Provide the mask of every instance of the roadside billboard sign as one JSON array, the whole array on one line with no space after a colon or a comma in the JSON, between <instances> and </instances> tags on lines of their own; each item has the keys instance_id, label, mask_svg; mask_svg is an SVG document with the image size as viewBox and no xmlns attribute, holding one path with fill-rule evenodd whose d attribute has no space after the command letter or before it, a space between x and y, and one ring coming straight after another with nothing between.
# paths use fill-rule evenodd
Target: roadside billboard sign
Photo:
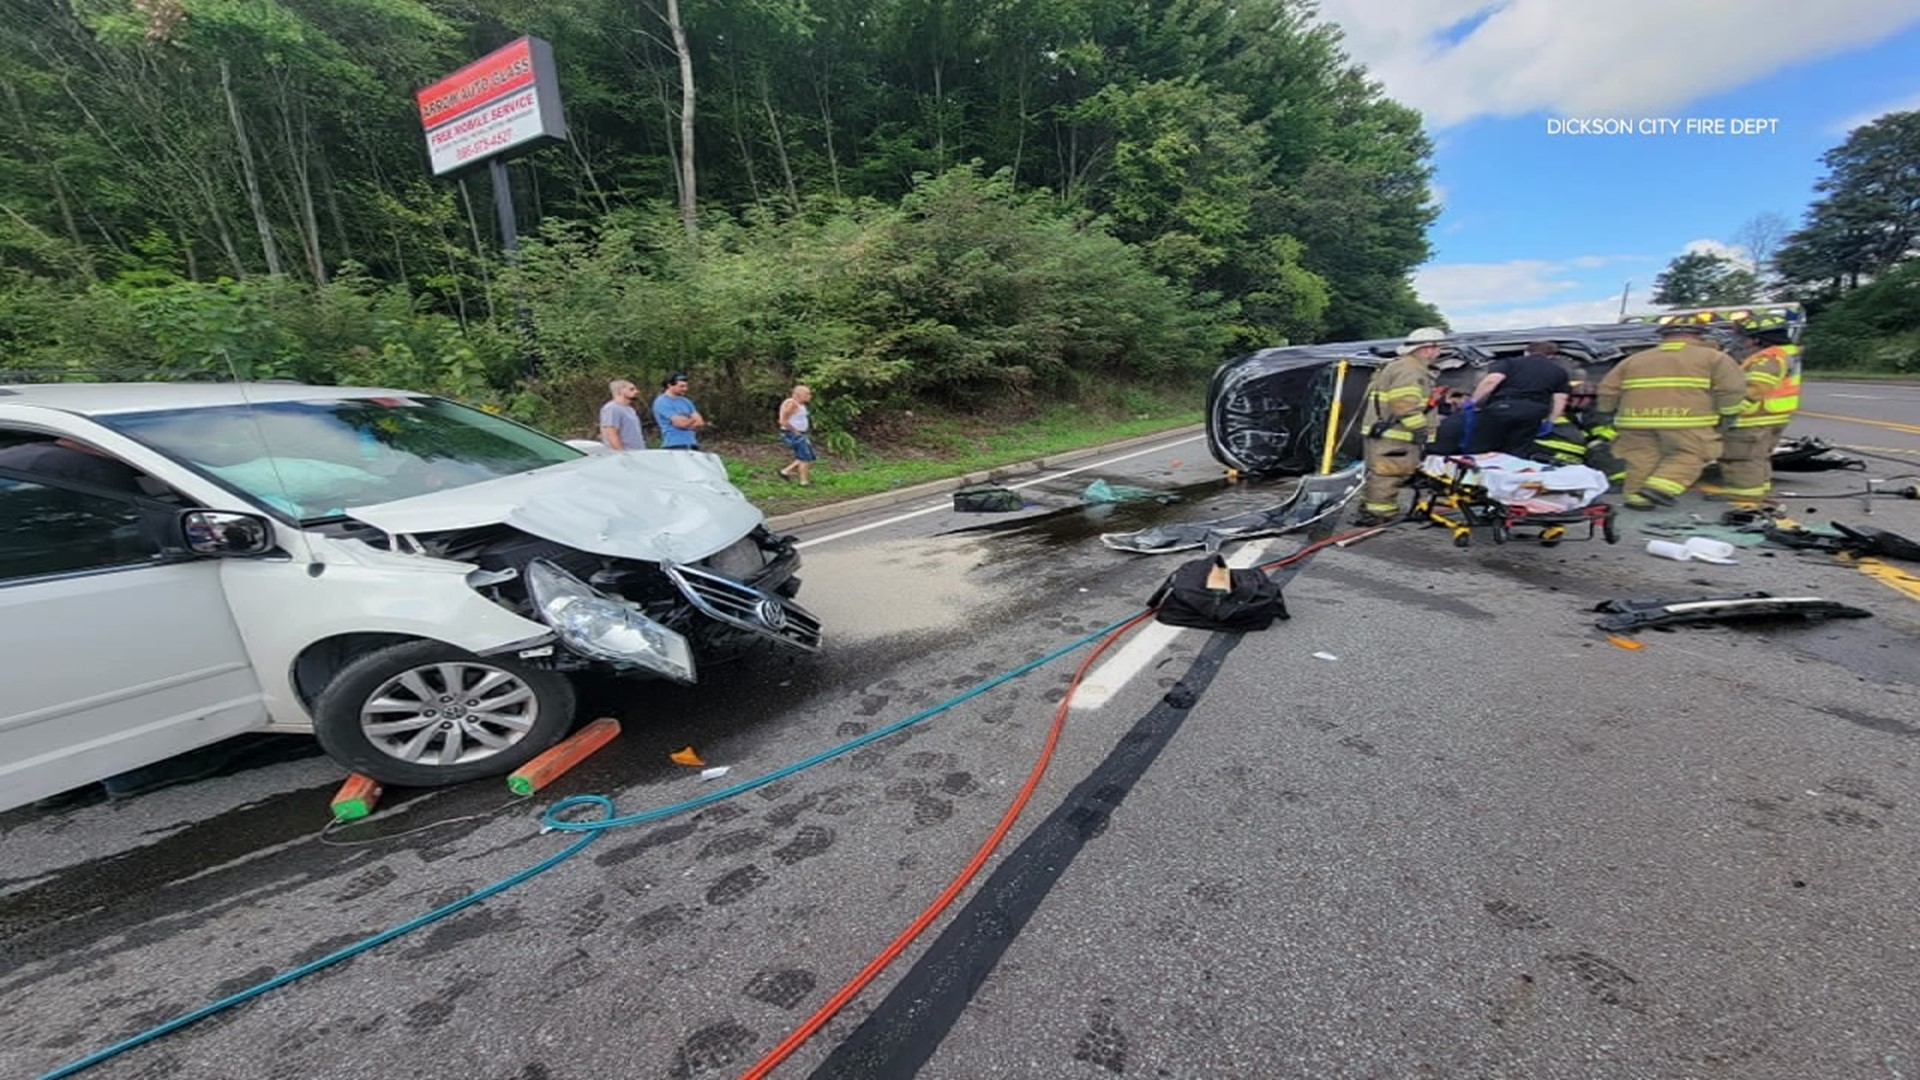
<instances>
[{"instance_id":1,"label":"roadside billboard sign","mask_svg":"<svg viewBox=\"0 0 1920 1080\"><path fill-rule=\"evenodd\" d=\"M508 152L565 138L565 127L551 45L543 39L527 36L518 39L415 93L434 176L443 175L477 165Z\"/></svg>"}]
</instances>

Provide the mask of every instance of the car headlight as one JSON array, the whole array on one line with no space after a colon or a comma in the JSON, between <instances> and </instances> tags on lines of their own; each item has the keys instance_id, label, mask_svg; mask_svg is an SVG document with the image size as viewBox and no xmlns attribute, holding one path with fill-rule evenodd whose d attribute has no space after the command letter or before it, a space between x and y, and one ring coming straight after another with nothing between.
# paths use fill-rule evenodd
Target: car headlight
<instances>
[{"instance_id":1,"label":"car headlight","mask_svg":"<svg viewBox=\"0 0 1920 1080\"><path fill-rule=\"evenodd\" d=\"M694 660L685 637L646 617L635 604L603 595L547 560L534 560L527 567L527 581L532 602L541 620L552 627L566 645L583 655L617 664L641 666L687 684L695 681Z\"/></svg>"}]
</instances>

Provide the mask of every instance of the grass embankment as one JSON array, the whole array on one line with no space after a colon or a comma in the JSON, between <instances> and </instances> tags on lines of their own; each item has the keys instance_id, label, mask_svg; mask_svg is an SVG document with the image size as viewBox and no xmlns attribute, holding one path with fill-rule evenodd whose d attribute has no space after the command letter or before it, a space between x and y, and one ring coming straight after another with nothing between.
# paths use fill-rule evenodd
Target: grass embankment
<instances>
[{"instance_id":1,"label":"grass embankment","mask_svg":"<svg viewBox=\"0 0 1920 1080\"><path fill-rule=\"evenodd\" d=\"M702 443L725 460L731 479L753 503L772 515L884 492L1201 422L1202 412L1197 394L1171 395L1166 406L1125 412L1068 404L1050 406L1035 414L902 414L870 427L865 439L850 453L834 453L832 433L817 433L815 443L821 460L814 465L811 485L803 488L776 475L791 459L783 442L773 435L750 439L709 436Z\"/></svg>"}]
</instances>

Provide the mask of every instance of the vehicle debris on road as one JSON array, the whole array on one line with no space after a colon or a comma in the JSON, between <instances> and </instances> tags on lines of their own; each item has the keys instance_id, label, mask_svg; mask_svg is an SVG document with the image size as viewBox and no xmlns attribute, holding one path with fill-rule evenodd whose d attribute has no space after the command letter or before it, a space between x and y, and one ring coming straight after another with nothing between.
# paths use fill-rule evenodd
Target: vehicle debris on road
<instances>
[{"instance_id":1,"label":"vehicle debris on road","mask_svg":"<svg viewBox=\"0 0 1920 1080\"><path fill-rule=\"evenodd\" d=\"M1832 444L1817 436L1805 436L1781 442L1771 454L1771 466L1774 471L1803 472L1827 471L1840 469L1865 470L1868 464L1862 459L1851 457L1836 452Z\"/></svg>"},{"instance_id":2,"label":"vehicle debris on road","mask_svg":"<svg viewBox=\"0 0 1920 1080\"><path fill-rule=\"evenodd\" d=\"M1092 505L1097 505L1139 501L1156 501L1164 505L1179 501L1179 496L1170 492L1159 491L1134 485L1114 484L1104 479L1096 479L1087 486L1082 495L1083 502Z\"/></svg>"},{"instance_id":3,"label":"vehicle debris on road","mask_svg":"<svg viewBox=\"0 0 1920 1080\"><path fill-rule=\"evenodd\" d=\"M1920 562L1920 544L1899 534L1868 526L1851 526L1833 521L1832 531L1812 529L1803 526L1769 523L1765 530L1766 540L1784 547L1858 557L1881 557Z\"/></svg>"},{"instance_id":4,"label":"vehicle debris on road","mask_svg":"<svg viewBox=\"0 0 1920 1080\"><path fill-rule=\"evenodd\" d=\"M1271 509L1250 512L1205 522L1163 524L1130 533L1107 533L1099 537L1104 545L1115 550L1148 554L1159 554L1202 548L1216 552L1223 542L1295 532L1339 512L1358 491L1363 478L1364 467L1358 464L1338 472L1303 477L1287 500Z\"/></svg>"},{"instance_id":5,"label":"vehicle debris on road","mask_svg":"<svg viewBox=\"0 0 1920 1080\"><path fill-rule=\"evenodd\" d=\"M1608 615L1595 623L1600 629L1612 632L1675 624L1731 621L1796 616L1812 620L1871 617L1872 612L1816 597L1776 597L1763 590L1730 595L1698 597L1687 599L1613 599L1598 604L1591 610Z\"/></svg>"}]
</instances>

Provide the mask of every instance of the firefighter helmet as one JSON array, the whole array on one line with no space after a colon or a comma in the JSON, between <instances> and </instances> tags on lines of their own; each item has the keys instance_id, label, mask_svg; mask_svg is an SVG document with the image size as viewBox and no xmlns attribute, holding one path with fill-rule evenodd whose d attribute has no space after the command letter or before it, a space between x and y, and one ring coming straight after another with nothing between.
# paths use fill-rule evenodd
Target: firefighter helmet
<instances>
[{"instance_id":1,"label":"firefighter helmet","mask_svg":"<svg viewBox=\"0 0 1920 1080\"><path fill-rule=\"evenodd\" d=\"M1789 339L1791 331L1788 319L1782 315L1768 315L1762 314L1743 319L1737 324L1740 332L1750 338L1762 341L1784 341Z\"/></svg>"},{"instance_id":2,"label":"firefighter helmet","mask_svg":"<svg viewBox=\"0 0 1920 1080\"><path fill-rule=\"evenodd\" d=\"M1680 320L1676 320L1661 324L1657 332L1659 337L1690 336L1705 336L1706 328L1702 323Z\"/></svg>"},{"instance_id":3,"label":"firefighter helmet","mask_svg":"<svg viewBox=\"0 0 1920 1080\"><path fill-rule=\"evenodd\" d=\"M1446 332L1434 327L1422 327L1411 332L1397 351L1399 355L1407 355L1424 346L1430 345L1439 346L1447 340Z\"/></svg>"}]
</instances>

